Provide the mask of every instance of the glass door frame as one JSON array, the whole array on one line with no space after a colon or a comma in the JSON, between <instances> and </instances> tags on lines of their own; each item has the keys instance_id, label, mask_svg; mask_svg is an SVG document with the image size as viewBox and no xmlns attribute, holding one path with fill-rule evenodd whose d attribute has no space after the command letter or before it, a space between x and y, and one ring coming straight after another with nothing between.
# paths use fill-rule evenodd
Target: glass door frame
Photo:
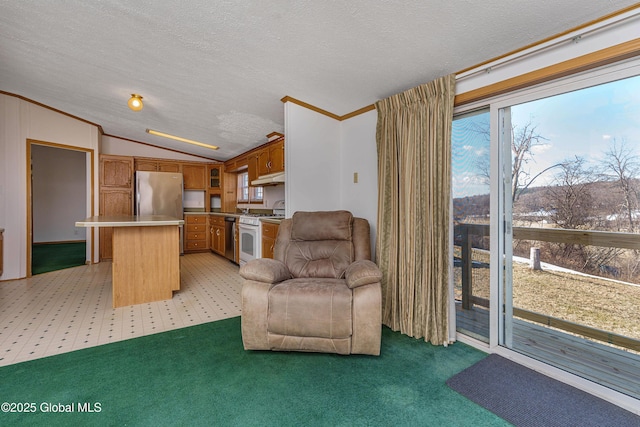
<instances>
[{"instance_id":1,"label":"glass door frame","mask_svg":"<svg viewBox=\"0 0 640 427\"><path fill-rule=\"evenodd\" d=\"M515 92L497 96L493 98L466 105L455 109L454 116L482 108L489 108L491 125L490 130L491 146L490 167L491 178L490 183L490 248L490 318L489 349L496 352L500 348L511 348L511 332L512 302L510 286L505 289L504 283L511 283L512 241L511 204L511 141L510 107L519 104L629 77L640 74L640 59L635 58L612 65L567 77ZM507 126L500 126L504 120L509 122Z\"/></svg>"},{"instance_id":2,"label":"glass door frame","mask_svg":"<svg viewBox=\"0 0 640 427\"><path fill-rule=\"evenodd\" d=\"M500 109L526 102L634 76L640 75L640 58L636 57L611 65L570 76L529 88L457 107L454 111L455 116L476 109L489 108L491 128L490 130L491 148L490 171L491 175L490 190L490 228L490 296L489 343L482 342L461 333L456 333L456 339L489 353L495 353L568 384L600 397L633 412L637 411L637 400L631 397L577 376L544 362L539 361L510 349L505 330L504 312L501 308L505 298L500 296L504 288L501 284L508 278L505 272L506 264L505 231L511 234L511 221L505 221L505 187L511 191L510 185L505 186L506 179L511 176L511 160L506 168L504 159L511 159L510 145L499 141ZM507 137L502 134L502 142ZM453 278L450 285L453 290ZM451 299L451 305L456 304Z\"/></svg>"}]
</instances>

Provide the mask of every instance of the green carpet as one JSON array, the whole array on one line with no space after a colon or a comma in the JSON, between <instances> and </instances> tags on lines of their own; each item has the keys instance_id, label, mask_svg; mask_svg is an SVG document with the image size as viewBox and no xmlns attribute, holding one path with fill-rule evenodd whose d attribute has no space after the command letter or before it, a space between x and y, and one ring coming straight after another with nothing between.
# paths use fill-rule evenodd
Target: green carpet
<instances>
[{"instance_id":1,"label":"green carpet","mask_svg":"<svg viewBox=\"0 0 640 427\"><path fill-rule=\"evenodd\" d=\"M448 378L484 358L485 354L459 342L446 348L431 345L384 328L381 357L301 353L247 352L243 350L240 333L240 317L224 320L21 363L0 368L0 402L35 403L35 413L0 413L0 423L4 425L62 425L165 426L169 425L268 426L501 426L509 424L450 389L445 383ZM49 404L73 405L74 413L43 413ZM79 403L99 404L100 412L79 413Z\"/></svg>"},{"instance_id":2,"label":"green carpet","mask_svg":"<svg viewBox=\"0 0 640 427\"><path fill-rule=\"evenodd\" d=\"M34 244L32 247L32 275L83 265L85 264L86 256L86 242L74 242L70 243L44 244Z\"/></svg>"}]
</instances>

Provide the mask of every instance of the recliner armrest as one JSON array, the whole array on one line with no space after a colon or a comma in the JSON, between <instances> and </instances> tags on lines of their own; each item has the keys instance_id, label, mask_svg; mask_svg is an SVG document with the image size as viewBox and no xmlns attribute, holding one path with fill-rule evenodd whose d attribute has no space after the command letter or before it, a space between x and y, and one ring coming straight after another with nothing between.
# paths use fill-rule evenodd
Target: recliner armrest
<instances>
[{"instance_id":1,"label":"recliner armrest","mask_svg":"<svg viewBox=\"0 0 640 427\"><path fill-rule=\"evenodd\" d=\"M292 278L292 276L285 264L280 261L268 258L263 258L252 260L240 267L239 273L244 279L267 283L277 283Z\"/></svg>"},{"instance_id":2,"label":"recliner armrest","mask_svg":"<svg viewBox=\"0 0 640 427\"><path fill-rule=\"evenodd\" d=\"M350 265L345 272L345 277L347 285L350 289L366 285L380 282L382 278L382 273L376 264L369 260L359 260Z\"/></svg>"}]
</instances>

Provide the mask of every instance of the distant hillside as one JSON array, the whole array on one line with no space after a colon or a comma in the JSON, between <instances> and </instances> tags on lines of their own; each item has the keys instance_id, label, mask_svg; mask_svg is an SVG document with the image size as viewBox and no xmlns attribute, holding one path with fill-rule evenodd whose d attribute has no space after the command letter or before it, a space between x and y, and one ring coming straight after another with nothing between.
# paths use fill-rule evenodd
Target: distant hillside
<instances>
[{"instance_id":1,"label":"distant hillside","mask_svg":"<svg viewBox=\"0 0 640 427\"><path fill-rule=\"evenodd\" d=\"M453 211L454 221L461 221L466 218L479 217L486 217L489 215L490 197L488 193L484 195L480 195L453 199Z\"/></svg>"},{"instance_id":2,"label":"distant hillside","mask_svg":"<svg viewBox=\"0 0 640 427\"><path fill-rule=\"evenodd\" d=\"M611 222L617 219L624 221L628 215L624 214L624 195L617 182L600 181L577 186L572 189L566 186L553 186L535 187L525 190L514 204L513 210L514 216L524 220L528 219L533 221L543 219L560 221L558 217L563 218L559 211L563 209L570 209L577 215L582 215L581 220L592 224L597 223L601 226L605 226L604 222ZM474 222L474 218L485 218L489 216L490 200L489 194L473 196L453 199L454 218L456 221L469 222ZM633 184L634 188L640 188L640 181L636 179ZM607 228L620 228L620 225L608 224ZM635 213L640 220L640 211ZM569 198L570 190L575 191Z\"/></svg>"}]
</instances>

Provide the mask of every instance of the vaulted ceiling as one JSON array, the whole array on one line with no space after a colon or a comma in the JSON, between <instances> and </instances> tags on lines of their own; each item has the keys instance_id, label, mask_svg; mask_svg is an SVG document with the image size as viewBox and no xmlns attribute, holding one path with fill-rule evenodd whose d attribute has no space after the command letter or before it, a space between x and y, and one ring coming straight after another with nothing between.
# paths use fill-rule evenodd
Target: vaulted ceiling
<instances>
[{"instance_id":1,"label":"vaulted ceiling","mask_svg":"<svg viewBox=\"0 0 640 427\"><path fill-rule=\"evenodd\" d=\"M60 1L24 0L0 0L0 91L16 94L102 126L107 134L223 161L265 142L267 134L284 129L283 96L289 96L342 116L381 99L447 74L453 73L635 4L626 0L447 0L411 0L399 2L374 0L329 1L305 0L193 0L181 2L162 0ZM216 151L146 134L147 127L221 147ZM136 113L127 108L127 100L133 92L144 96L144 109Z\"/></svg>"}]
</instances>

